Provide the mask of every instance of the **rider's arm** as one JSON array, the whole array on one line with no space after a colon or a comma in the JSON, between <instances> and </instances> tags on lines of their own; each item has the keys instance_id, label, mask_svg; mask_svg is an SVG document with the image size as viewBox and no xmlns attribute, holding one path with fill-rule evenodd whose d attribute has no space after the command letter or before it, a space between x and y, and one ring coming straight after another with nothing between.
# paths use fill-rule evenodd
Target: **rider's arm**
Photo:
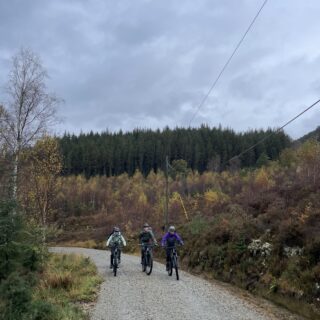
<instances>
[{"instance_id":1,"label":"rider's arm","mask_svg":"<svg viewBox=\"0 0 320 320\"><path fill-rule=\"evenodd\" d=\"M183 244L183 240L182 239L179 235L180 234L175 233L176 238L179 243L182 244Z\"/></svg>"},{"instance_id":2,"label":"rider's arm","mask_svg":"<svg viewBox=\"0 0 320 320\"><path fill-rule=\"evenodd\" d=\"M141 245L142 241L141 243L142 234L144 233L140 232L139 235L139 242Z\"/></svg>"},{"instance_id":3,"label":"rider's arm","mask_svg":"<svg viewBox=\"0 0 320 320\"><path fill-rule=\"evenodd\" d=\"M161 241L161 245L164 246L165 246L169 233L166 233L163 237Z\"/></svg>"},{"instance_id":4,"label":"rider's arm","mask_svg":"<svg viewBox=\"0 0 320 320\"><path fill-rule=\"evenodd\" d=\"M121 236L121 240L124 246L126 246L126 241L122 235Z\"/></svg>"},{"instance_id":5,"label":"rider's arm","mask_svg":"<svg viewBox=\"0 0 320 320\"><path fill-rule=\"evenodd\" d=\"M149 232L151 235L152 239L155 244L157 244L157 241L154 235L153 231L149 230Z\"/></svg>"},{"instance_id":6,"label":"rider's arm","mask_svg":"<svg viewBox=\"0 0 320 320\"><path fill-rule=\"evenodd\" d=\"M112 235L110 235L107 241L106 245L109 246L110 242L112 238Z\"/></svg>"}]
</instances>

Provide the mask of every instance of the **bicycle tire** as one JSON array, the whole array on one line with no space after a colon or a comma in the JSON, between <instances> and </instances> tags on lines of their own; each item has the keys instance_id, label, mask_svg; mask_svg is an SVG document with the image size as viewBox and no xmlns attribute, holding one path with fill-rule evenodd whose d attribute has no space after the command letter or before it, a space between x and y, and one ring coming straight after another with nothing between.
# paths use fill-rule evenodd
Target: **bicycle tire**
<instances>
[{"instance_id":1,"label":"bicycle tire","mask_svg":"<svg viewBox=\"0 0 320 320\"><path fill-rule=\"evenodd\" d=\"M115 277L117 275L118 263L118 250L116 250L114 251L113 262L113 271Z\"/></svg>"},{"instance_id":2,"label":"bicycle tire","mask_svg":"<svg viewBox=\"0 0 320 320\"><path fill-rule=\"evenodd\" d=\"M115 277L117 275L118 261L117 260L119 259L115 258L114 257L113 266L113 272Z\"/></svg>"},{"instance_id":3,"label":"bicycle tire","mask_svg":"<svg viewBox=\"0 0 320 320\"><path fill-rule=\"evenodd\" d=\"M172 261L173 260L169 261L168 274L170 276L172 276L173 270Z\"/></svg>"},{"instance_id":4,"label":"bicycle tire","mask_svg":"<svg viewBox=\"0 0 320 320\"><path fill-rule=\"evenodd\" d=\"M149 253L146 258L146 270L145 270L147 275L150 275L152 273L153 265L153 259L151 254Z\"/></svg>"},{"instance_id":5,"label":"bicycle tire","mask_svg":"<svg viewBox=\"0 0 320 320\"><path fill-rule=\"evenodd\" d=\"M179 280L179 273L178 268L177 257L175 256L173 257L174 263L174 267L176 275L176 279Z\"/></svg>"},{"instance_id":6,"label":"bicycle tire","mask_svg":"<svg viewBox=\"0 0 320 320\"><path fill-rule=\"evenodd\" d=\"M145 272L146 270L146 253L143 259L142 266L142 272Z\"/></svg>"}]
</instances>

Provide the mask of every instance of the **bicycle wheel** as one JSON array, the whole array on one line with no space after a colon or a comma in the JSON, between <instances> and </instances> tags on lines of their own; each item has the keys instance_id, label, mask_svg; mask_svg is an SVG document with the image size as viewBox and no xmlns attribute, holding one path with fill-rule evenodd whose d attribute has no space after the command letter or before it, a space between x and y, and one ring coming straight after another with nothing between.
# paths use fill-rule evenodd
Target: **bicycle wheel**
<instances>
[{"instance_id":1,"label":"bicycle wheel","mask_svg":"<svg viewBox=\"0 0 320 320\"><path fill-rule=\"evenodd\" d=\"M117 255L114 255L113 264L113 271L115 277L117 274L118 263L118 259Z\"/></svg>"},{"instance_id":2,"label":"bicycle wheel","mask_svg":"<svg viewBox=\"0 0 320 320\"><path fill-rule=\"evenodd\" d=\"M150 275L152 271L153 265L153 261L152 254L148 253L146 257L146 270L145 270L147 275Z\"/></svg>"},{"instance_id":3,"label":"bicycle wheel","mask_svg":"<svg viewBox=\"0 0 320 320\"><path fill-rule=\"evenodd\" d=\"M177 258L175 255L173 258L173 262L176 275L176 279L179 280L179 274L178 267Z\"/></svg>"},{"instance_id":4,"label":"bicycle wheel","mask_svg":"<svg viewBox=\"0 0 320 320\"><path fill-rule=\"evenodd\" d=\"M146 253L145 253L142 263L142 272L145 272L146 270L146 263L147 265L146 257Z\"/></svg>"},{"instance_id":5,"label":"bicycle wheel","mask_svg":"<svg viewBox=\"0 0 320 320\"><path fill-rule=\"evenodd\" d=\"M173 271L172 260L170 260L168 264L169 264L168 267L168 275L171 276L172 276Z\"/></svg>"}]
</instances>

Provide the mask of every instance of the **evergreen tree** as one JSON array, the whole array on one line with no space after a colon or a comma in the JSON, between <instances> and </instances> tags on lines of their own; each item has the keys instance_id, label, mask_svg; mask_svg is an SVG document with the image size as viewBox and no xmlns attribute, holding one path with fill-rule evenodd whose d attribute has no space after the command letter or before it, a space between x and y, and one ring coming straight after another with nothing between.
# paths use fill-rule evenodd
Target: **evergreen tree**
<instances>
[{"instance_id":1,"label":"evergreen tree","mask_svg":"<svg viewBox=\"0 0 320 320\"><path fill-rule=\"evenodd\" d=\"M22 217L18 212L13 202L0 202L0 319L24 319L28 318L26 315L29 311L32 299L32 287L36 282L34 277L34 273L41 265L43 248L39 244L39 239L40 233L37 233L35 227L32 231L28 229Z\"/></svg>"},{"instance_id":2,"label":"evergreen tree","mask_svg":"<svg viewBox=\"0 0 320 320\"><path fill-rule=\"evenodd\" d=\"M212 128L205 126L198 128L179 128L171 129L167 127L162 130L154 130L136 129L131 132L124 133L121 131L117 133L104 132L100 134L91 132L87 134L82 133L77 136L66 133L59 141L64 161L63 173L67 175L74 174L83 174L87 177L98 175L105 175L110 176L119 175L125 172L132 176L138 169L145 177L152 171L165 170L165 159L167 155L170 161L184 159L192 170L202 173L212 166L212 159L219 159L218 167L220 171L228 168L230 159L268 135L272 132L270 129L266 131L260 130L249 131L244 133L235 133L232 129ZM258 160L263 153L271 160L277 159L281 151L291 144L290 138L282 132L278 132L241 157L241 167L255 166Z\"/></svg>"}]
</instances>

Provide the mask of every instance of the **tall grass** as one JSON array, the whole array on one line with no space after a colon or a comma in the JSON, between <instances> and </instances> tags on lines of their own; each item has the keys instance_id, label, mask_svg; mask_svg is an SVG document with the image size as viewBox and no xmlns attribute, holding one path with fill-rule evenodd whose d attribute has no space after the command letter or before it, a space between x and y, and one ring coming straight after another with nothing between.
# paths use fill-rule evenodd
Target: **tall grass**
<instances>
[{"instance_id":1,"label":"tall grass","mask_svg":"<svg viewBox=\"0 0 320 320\"><path fill-rule=\"evenodd\" d=\"M87 258L79 255L51 254L45 269L41 275L33 297L35 301L45 301L51 305L53 309L49 318L48 313L44 319L59 319L77 320L86 319L89 317L81 306L91 302L95 301L102 279L97 273L96 266Z\"/></svg>"}]
</instances>

